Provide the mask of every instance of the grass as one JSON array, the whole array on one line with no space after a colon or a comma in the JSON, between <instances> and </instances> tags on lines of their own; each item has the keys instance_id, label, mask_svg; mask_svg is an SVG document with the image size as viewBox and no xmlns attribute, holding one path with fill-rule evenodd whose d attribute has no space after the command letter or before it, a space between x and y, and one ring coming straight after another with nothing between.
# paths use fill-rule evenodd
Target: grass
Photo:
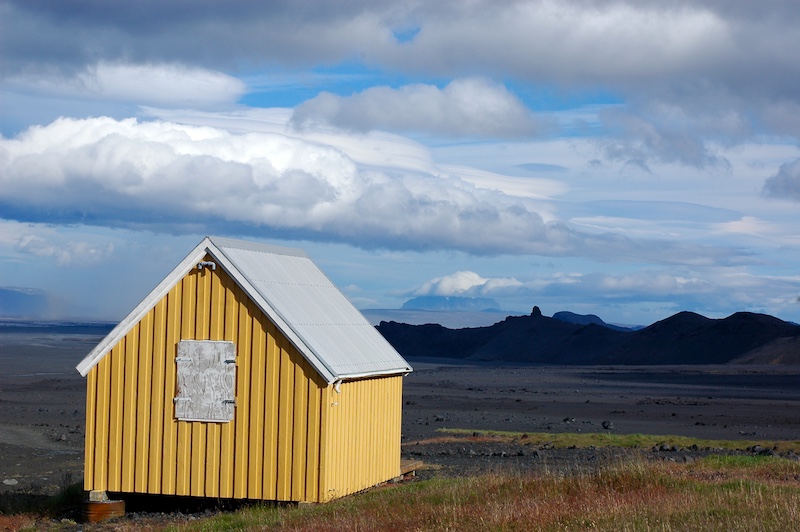
<instances>
[{"instance_id":1,"label":"grass","mask_svg":"<svg viewBox=\"0 0 800 532\"><path fill-rule=\"evenodd\" d=\"M289 529L294 531L327 530L588 530L783 530L800 520L800 464L775 457L750 457L746 460L723 460L713 457L700 460L692 464L636 461L608 466L596 472L566 476L548 473L530 475L494 474L462 478L437 478L377 490L324 505L294 508L253 507L231 516L221 516L173 528L180 531Z\"/></svg>"},{"instance_id":2,"label":"grass","mask_svg":"<svg viewBox=\"0 0 800 532\"><path fill-rule=\"evenodd\" d=\"M462 442L464 435L476 439L487 439L507 441L537 446L546 445L556 448L618 447L629 448L649 448L664 443L684 448L695 446L702 449L739 450L757 446L781 452L800 450L800 441L796 440L775 441L761 440L718 440L702 439L680 436L602 433L531 433L500 431L482 431L478 432L468 429L438 429L441 433L455 436ZM451 441L445 437L437 440L443 442Z\"/></svg>"},{"instance_id":3,"label":"grass","mask_svg":"<svg viewBox=\"0 0 800 532\"><path fill-rule=\"evenodd\" d=\"M245 530L342 531L359 530L611 530L784 530L800 522L800 463L777 456L712 454L691 462L653 461L638 457L568 474L545 470L533 473L504 472L457 478L443 477L387 485L322 505L280 506L261 504L197 519L137 518L84 526L84 530L168 530L178 532ZM622 446L650 446L666 437L604 435L600 438L558 440L562 435L506 434L471 435L467 438L507 438L567 446L590 446L613 441ZM75 530L74 522L45 521L29 514L1 514L0 530ZM708 447L729 448L724 442L713 442ZM73 497L63 490L61 505ZM458 438L452 433L443 438Z\"/></svg>"}]
</instances>

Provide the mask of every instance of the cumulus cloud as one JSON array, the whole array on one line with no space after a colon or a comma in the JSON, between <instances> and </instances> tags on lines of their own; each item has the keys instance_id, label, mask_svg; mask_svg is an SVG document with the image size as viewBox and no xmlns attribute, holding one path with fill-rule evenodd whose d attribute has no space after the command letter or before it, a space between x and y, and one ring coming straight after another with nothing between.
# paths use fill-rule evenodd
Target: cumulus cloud
<instances>
[{"instance_id":1,"label":"cumulus cloud","mask_svg":"<svg viewBox=\"0 0 800 532\"><path fill-rule=\"evenodd\" d=\"M491 79L533 87L534 98L539 87L576 92L600 90L632 104L626 116L607 123L613 139L607 155L647 170L652 160L702 166L724 164L712 144L760 133L800 136L800 67L794 51L800 47L800 9L790 0L771 2L768 10L758 3L705 1L687 2L624 1L600 2L539 0L405 3L363 0L333 5L284 1L244 3L235 7L212 2L169 4L145 0L133 6L115 5L113 10L97 0L74 3L3 0L0 42L3 66L0 80L55 78L81 84L84 91L155 102L162 93L175 105L193 100L229 101L241 88L218 72L252 72L263 67L307 71L317 67L352 63L409 78L461 80L443 89L422 85L368 89L349 98L323 93L298 110L298 123L316 118L361 131L377 127L507 136L539 131L526 109L517 115L518 101L498 86L482 86L474 80ZM468 100L478 93L489 106L468 110L446 91L464 93ZM500 126L481 113L492 108L511 118ZM415 105L431 111L430 116L414 112ZM654 117L652 109L659 106L669 111ZM183 67L148 67L140 65L187 65ZM149 76L137 76L138 69L148 69ZM169 86L187 88L177 95ZM59 80L63 90L75 90ZM191 84L198 74L203 83Z\"/></svg>"},{"instance_id":2,"label":"cumulus cloud","mask_svg":"<svg viewBox=\"0 0 800 532\"><path fill-rule=\"evenodd\" d=\"M235 135L224 130L156 121L100 119L61 119L47 126L33 127L13 139L0 139L0 211L6 219L50 223L72 223L184 233L213 232L347 242L357 246L403 249L453 249L479 254L511 253L516 254L572 255L579 254L613 260L649 259L673 263L723 261L737 258L729 249L664 242L637 242L615 234L584 234L555 219L545 222L536 209L537 201L478 186L433 165L426 170L419 162L425 157L409 157L380 166L360 163L345 152L343 147L355 143L362 152L369 149L370 142L321 143L321 137L305 138L277 133L250 133ZM359 160L379 161L379 154L359 154Z\"/></svg>"},{"instance_id":3,"label":"cumulus cloud","mask_svg":"<svg viewBox=\"0 0 800 532\"><path fill-rule=\"evenodd\" d=\"M766 179L763 188L763 192L766 196L778 199L786 199L794 201L800 201L800 159L796 159L795 161L782 165L777 173Z\"/></svg>"},{"instance_id":4,"label":"cumulus cloud","mask_svg":"<svg viewBox=\"0 0 800 532\"><path fill-rule=\"evenodd\" d=\"M38 257L53 258L59 266L71 266L78 267L94 265L104 261L113 254L114 246L111 242L97 243L78 241L56 242L51 239L36 235L28 234L19 238L15 247L16 251Z\"/></svg>"},{"instance_id":5,"label":"cumulus cloud","mask_svg":"<svg viewBox=\"0 0 800 532\"><path fill-rule=\"evenodd\" d=\"M292 118L293 124L298 127L324 122L341 128L365 131L380 129L407 131L418 131L455 136L501 137L530 136L536 134L539 128L531 112L513 95L505 87L481 78L456 79L442 89L432 85L416 84L395 89L390 87L372 87L350 97L342 97L325 92L297 107Z\"/></svg>"},{"instance_id":6,"label":"cumulus cloud","mask_svg":"<svg viewBox=\"0 0 800 532\"><path fill-rule=\"evenodd\" d=\"M494 295L524 286L516 278L485 278L472 271L460 271L449 275L435 278L425 283L412 293L417 296L434 295L441 296L483 296Z\"/></svg>"}]
</instances>

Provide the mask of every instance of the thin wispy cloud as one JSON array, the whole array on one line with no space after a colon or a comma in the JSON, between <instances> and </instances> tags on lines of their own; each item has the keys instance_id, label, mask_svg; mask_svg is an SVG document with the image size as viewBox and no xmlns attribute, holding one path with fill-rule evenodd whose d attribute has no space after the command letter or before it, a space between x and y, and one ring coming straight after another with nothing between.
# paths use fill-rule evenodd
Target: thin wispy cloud
<instances>
[{"instance_id":1,"label":"thin wispy cloud","mask_svg":"<svg viewBox=\"0 0 800 532\"><path fill-rule=\"evenodd\" d=\"M75 241L59 242L53 241L34 234L30 234L21 236L16 244L15 249L19 252L45 258L52 258L60 266L82 266L93 265L104 261L113 253L114 247L112 243L96 243Z\"/></svg>"}]
</instances>

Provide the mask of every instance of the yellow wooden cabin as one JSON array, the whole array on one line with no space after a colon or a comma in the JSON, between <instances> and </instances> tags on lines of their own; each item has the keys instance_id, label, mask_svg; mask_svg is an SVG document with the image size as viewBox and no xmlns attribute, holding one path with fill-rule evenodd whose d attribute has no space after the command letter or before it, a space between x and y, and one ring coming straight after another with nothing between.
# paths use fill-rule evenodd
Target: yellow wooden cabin
<instances>
[{"instance_id":1,"label":"yellow wooden cabin","mask_svg":"<svg viewBox=\"0 0 800 532\"><path fill-rule=\"evenodd\" d=\"M305 502L324 502L374 486L400 475L402 379L412 368L380 335L302 251L233 240L207 237L76 367L87 378L86 429L84 486L93 496L106 492Z\"/></svg>"}]
</instances>

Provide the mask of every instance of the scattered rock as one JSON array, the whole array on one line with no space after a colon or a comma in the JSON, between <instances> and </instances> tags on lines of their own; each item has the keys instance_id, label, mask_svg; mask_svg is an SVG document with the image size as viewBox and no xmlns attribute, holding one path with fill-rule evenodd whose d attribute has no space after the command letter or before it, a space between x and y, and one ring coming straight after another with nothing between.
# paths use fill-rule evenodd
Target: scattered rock
<instances>
[{"instance_id":1,"label":"scattered rock","mask_svg":"<svg viewBox=\"0 0 800 532\"><path fill-rule=\"evenodd\" d=\"M1 482L5 485L8 486L14 486L18 484L18 482L16 479L10 478L9 479L5 479Z\"/></svg>"},{"instance_id":2,"label":"scattered rock","mask_svg":"<svg viewBox=\"0 0 800 532\"><path fill-rule=\"evenodd\" d=\"M674 452L679 450L679 446L672 445L665 443L657 444L652 448L652 452Z\"/></svg>"},{"instance_id":3,"label":"scattered rock","mask_svg":"<svg viewBox=\"0 0 800 532\"><path fill-rule=\"evenodd\" d=\"M603 428L607 430L613 430L614 426L612 422L607 420L604 420L601 425L602 425Z\"/></svg>"}]
</instances>

